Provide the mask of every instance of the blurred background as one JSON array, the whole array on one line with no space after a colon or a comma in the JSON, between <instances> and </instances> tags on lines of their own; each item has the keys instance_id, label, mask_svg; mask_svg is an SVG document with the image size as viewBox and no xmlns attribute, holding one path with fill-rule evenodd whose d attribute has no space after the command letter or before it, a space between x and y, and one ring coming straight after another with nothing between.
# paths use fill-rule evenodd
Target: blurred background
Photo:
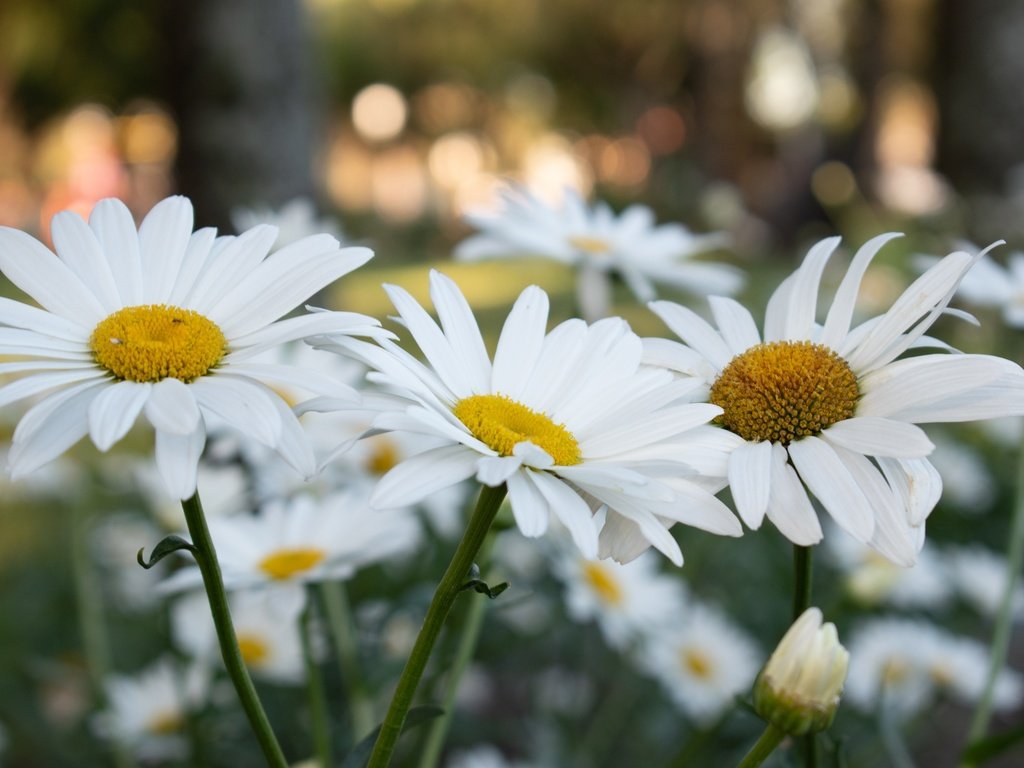
<instances>
[{"instance_id":1,"label":"blurred background","mask_svg":"<svg viewBox=\"0 0 1024 768\"><path fill-rule=\"evenodd\" d=\"M1013 0L643 0L617 3L573 0L4 0L0 5L0 222L48 240L48 219L65 208L87 214L102 197L121 197L139 218L168 193L188 194L196 205L196 225L236 231L242 207L271 213L299 197L314 201L318 214L339 221L345 240L373 246L376 259L338 288L337 306L383 316L390 308L378 284L385 279L423 291L428 264L458 275L473 305L502 317L522 286L538 280L571 310L572 274L546 261L496 272L485 266L447 266L454 246L469 233L463 213L494 205L502 182L518 180L555 205L567 186L620 209L637 201L653 208L660 222L682 222L697 232L726 232L731 244L717 255L754 273L780 275L795 267L810 241L838 232L850 247L886 230L906 231L910 237L888 247L868 279L867 300L885 304L910 278L909 253L946 253L957 238L1024 245L1024 5ZM0 721L10 733L7 758L13 766L102 765L109 758L88 724L89 682L82 659L82 588L73 564L84 556L75 527L126 502L79 465L75 475L3 492L11 507L0 521ZM1001 550L1013 478L1010 438L969 430L950 434L947 488L968 488L928 530L947 542L973 541ZM781 546L745 559L698 533L687 546L687 579L707 575L704 588L764 639L785 627L750 591L751 578L786 589L789 553ZM952 766L967 709L947 701L911 743L922 766ZM117 668L135 668L153 654L133 613L109 608ZM1019 341L970 328L963 347L1017 354ZM541 651L507 653L493 637L491 655L509 680ZM482 729L513 755L529 757L520 736L490 725ZM654 746L640 752L618 743L611 766L678 751ZM675 722L672 718L640 727L649 744L663 744ZM739 753L757 729L748 718L723 739ZM840 609L855 612L837 577L820 588ZM639 329L662 332L660 325L639 307L621 309ZM977 630L977 618L968 612L945 615L946 626ZM891 754L878 747L850 765L885 765ZM753 282L747 294L762 300L775 277ZM373 592L381 577L371 574L355 591ZM599 664L616 664L614 653L592 649ZM692 765L719 765L706 751ZM587 701L565 721L587 717ZM286 696L275 716L292 710ZM1019 710L1001 723L1019 725ZM454 742L471 745L465 729Z\"/></svg>"}]
</instances>

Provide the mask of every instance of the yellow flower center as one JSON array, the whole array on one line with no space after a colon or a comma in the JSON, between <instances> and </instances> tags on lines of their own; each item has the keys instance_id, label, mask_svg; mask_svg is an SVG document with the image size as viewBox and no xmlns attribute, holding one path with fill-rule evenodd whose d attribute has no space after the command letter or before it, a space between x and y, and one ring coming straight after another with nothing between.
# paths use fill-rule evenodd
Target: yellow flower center
<instances>
[{"instance_id":1,"label":"yellow flower center","mask_svg":"<svg viewBox=\"0 0 1024 768\"><path fill-rule=\"evenodd\" d=\"M297 574L311 569L323 560L327 554L325 550L310 547L308 548L282 548L263 558L259 564L259 568L272 579L279 580L286 580Z\"/></svg>"},{"instance_id":2,"label":"yellow flower center","mask_svg":"<svg viewBox=\"0 0 1024 768\"><path fill-rule=\"evenodd\" d=\"M710 401L725 410L717 420L731 431L750 441L769 441L786 445L795 440L817 434L829 426L853 416L860 393L856 377L845 360L828 347L806 341L779 341L760 344L733 358L711 387Z\"/></svg>"},{"instance_id":3,"label":"yellow flower center","mask_svg":"<svg viewBox=\"0 0 1024 768\"><path fill-rule=\"evenodd\" d=\"M599 562L588 561L583 564L583 575L586 582L603 602L613 605L618 605L623 601L624 597L622 588L606 566Z\"/></svg>"},{"instance_id":4,"label":"yellow flower center","mask_svg":"<svg viewBox=\"0 0 1024 768\"><path fill-rule=\"evenodd\" d=\"M712 676L713 670L713 663L707 654L699 649L684 649L681 654L681 661L684 668L686 670L695 677L701 679L708 679Z\"/></svg>"},{"instance_id":5,"label":"yellow flower center","mask_svg":"<svg viewBox=\"0 0 1024 768\"><path fill-rule=\"evenodd\" d=\"M586 253L594 255L604 254L611 250L611 246L606 240L599 238L587 236L574 236L567 239L571 246Z\"/></svg>"},{"instance_id":6,"label":"yellow flower center","mask_svg":"<svg viewBox=\"0 0 1024 768\"><path fill-rule=\"evenodd\" d=\"M529 441L546 451L558 466L568 466L579 464L582 460L579 445L575 438L564 425L556 424L552 419L525 406L503 395L475 395L459 400L452 412L470 431L478 439L502 456L512 456L514 447L520 442Z\"/></svg>"},{"instance_id":7,"label":"yellow flower center","mask_svg":"<svg viewBox=\"0 0 1024 768\"><path fill-rule=\"evenodd\" d=\"M195 311L167 305L142 305L122 308L107 317L96 326L88 342L98 363L119 379L140 382L156 382L166 378L175 378L188 382L204 375L221 360L228 345L223 334L216 324Z\"/></svg>"},{"instance_id":8,"label":"yellow flower center","mask_svg":"<svg viewBox=\"0 0 1024 768\"><path fill-rule=\"evenodd\" d=\"M174 712L160 712L155 715L148 721L147 727L148 732L154 735L170 735L182 730L184 724L181 714Z\"/></svg>"},{"instance_id":9,"label":"yellow flower center","mask_svg":"<svg viewBox=\"0 0 1024 768\"><path fill-rule=\"evenodd\" d=\"M396 466L400 459L399 450L395 443L385 436L379 436L374 439L373 447L366 461L366 467L373 475L383 475Z\"/></svg>"},{"instance_id":10,"label":"yellow flower center","mask_svg":"<svg viewBox=\"0 0 1024 768\"><path fill-rule=\"evenodd\" d=\"M907 679L909 671L909 665L904 659L898 658L890 658L883 664L881 672L881 678L883 685L888 685L899 684Z\"/></svg>"},{"instance_id":11,"label":"yellow flower center","mask_svg":"<svg viewBox=\"0 0 1024 768\"><path fill-rule=\"evenodd\" d=\"M240 653L244 661L247 665L258 666L268 658L270 651L269 646L261 636L242 633L237 635L237 641Z\"/></svg>"}]
</instances>

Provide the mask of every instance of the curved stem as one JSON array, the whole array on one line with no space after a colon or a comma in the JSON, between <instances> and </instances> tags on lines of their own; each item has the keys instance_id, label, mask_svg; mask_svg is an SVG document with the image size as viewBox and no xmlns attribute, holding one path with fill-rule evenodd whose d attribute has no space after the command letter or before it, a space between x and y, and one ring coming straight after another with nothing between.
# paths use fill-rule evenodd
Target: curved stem
<instances>
[{"instance_id":1,"label":"curved stem","mask_svg":"<svg viewBox=\"0 0 1024 768\"><path fill-rule=\"evenodd\" d=\"M997 614L989 657L989 663L983 691L975 710L968 733L967 746L985 737L990 722L997 679L1006 661L1013 621L1013 601L1024 559L1024 444L1019 450L1017 478L1018 483L1009 536L1005 579L1001 600Z\"/></svg>"},{"instance_id":2,"label":"curved stem","mask_svg":"<svg viewBox=\"0 0 1024 768\"><path fill-rule=\"evenodd\" d=\"M770 722L758 740L740 762L736 768L755 768L764 762L783 740L786 733Z\"/></svg>"},{"instance_id":3,"label":"curved stem","mask_svg":"<svg viewBox=\"0 0 1024 768\"><path fill-rule=\"evenodd\" d=\"M271 768L287 768L288 764L278 743L254 687L240 652L235 631L228 607L228 602L216 553L197 491L191 498L181 501L193 547L193 554L201 573L225 666L267 762Z\"/></svg>"},{"instance_id":4,"label":"curved stem","mask_svg":"<svg viewBox=\"0 0 1024 768\"><path fill-rule=\"evenodd\" d=\"M331 744L327 703L319 666L314 656L312 645L312 627L314 620L315 603L312 594L308 594L306 607L299 619L299 627L303 657L307 679L307 695L310 711L311 728L318 768L331 768Z\"/></svg>"},{"instance_id":5,"label":"curved stem","mask_svg":"<svg viewBox=\"0 0 1024 768\"><path fill-rule=\"evenodd\" d=\"M389 765L414 695L442 626L458 594L467 578L476 555L481 546L506 492L505 484L495 488L483 486L474 512L451 560L437 587L420 631L404 668L366 768L385 768Z\"/></svg>"}]
</instances>

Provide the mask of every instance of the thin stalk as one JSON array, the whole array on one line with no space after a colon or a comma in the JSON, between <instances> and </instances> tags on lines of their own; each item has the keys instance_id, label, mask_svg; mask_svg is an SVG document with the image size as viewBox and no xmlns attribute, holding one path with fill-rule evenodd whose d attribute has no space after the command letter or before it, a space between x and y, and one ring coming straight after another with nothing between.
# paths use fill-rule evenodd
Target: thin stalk
<instances>
[{"instance_id":1,"label":"thin stalk","mask_svg":"<svg viewBox=\"0 0 1024 768\"><path fill-rule=\"evenodd\" d=\"M437 587L422 626L401 676L374 746L367 768L386 768L389 764L418 685L447 615L467 578L474 560L495 517L506 492L505 484L495 488L482 486L479 500L453 556Z\"/></svg>"},{"instance_id":2,"label":"thin stalk","mask_svg":"<svg viewBox=\"0 0 1024 768\"><path fill-rule=\"evenodd\" d=\"M578 765L587 766L607 765L609 757L620 734L626 730L630 716L634 714L637 701L643 691L634 684L634 675L631 665L623 664L618 667L615 675L595 709L588 718L589 723L582 737L577 743L576 755L579 759Z\"/></svg>"},{"instance_id":3,"label":"thin stalk","mask_svg":"<svg viewBox=\"0 0 1024 768\"><path fill-rule=\"evenodd\" d=\"M794 571L793 620L795 621L812 605L813 553L813 547L794 545L793 553ZM816 733L807 733L801 740L805 768L816 768L818 763L817 755Z\"/></svg>"},{"instance_id":4,"label":"thin stalk","mask_svg":"<svg viewBox=\"0 0 1024 768\"><path fill-rule=\"evenodd\" d=\"M466 607L456 650L447 674L441 704L444 712L432 721L421 751L417 768L436 768L447 737L454 711L455 700L461 680L475 654L481 633L490 599L483 595L470 595L471 600ZM478 553L476 560L479 566L489 560L494 538L491 534L485 540Z\"/></svg>"},{"instance_id":5,"label":"thin stalk","mask_svg":"<svg viewBox=\"0 0 1024 768\"><path fill-rule=\"evenodd\" d=\"M259 699L240 652L235 631L228 607L228 602L216 553L197 491L191 498L181 501L193 548L192 552L201 573L215 627L222 656L226 669L268 764L272 768L287 768L288 764L278 743Z\"/></svg>"},{"instance_id":6,"label":"thin stalk","mask_svg":"<svg viewBox=\"0 0 1024 768\"><path fill-rule=\"evenodd\" d=\"M330 632L343 682L351 723L353 742L358 742L368 734L376 724L373 704L363 684L353 615L344 584L336 580L322 583L320 588L324 612Z\"/></svg>"},{"instance_id":7,"label":"thin stalk","mask_svg":"<svg viewBox=\"0 0 1024 768\"><path fill-rule=\"evenodd\" d=\"M969 730L965 747L977 742L986 736L991 719L994 695L997 679L1006 662L1013 622L1013 599L1017 588L1024 559L1024 444L1019 449L1017 477L1018 482L1010 529L1007 556L1007 565L1001 601L996 617L989 657L989 663L983 691L976 706Z\"/></svg>"},{"instance_id":8,"label":"thin stalk","mask_svg":"<svg viewBox=\"0 0 1024 768\"><path fill-rule=\"evenodd\" d=\"M328 768L332 765L330 732L326 697L319 667L314 657L312 647L311 630L314 619L315 604L310 593L307 598L307 604L300 619L300 632L307 679L307 692L314 747L318 768Z\"/></svg>"},{"instance_id":9,"label":"thin stalk","mask_svg":"<svg viewBox=\"0 0 1024 768\"><path fill-rule=\"evenodd\" d=\"M72 533L72 567L75 590L78 623L85 661L97 698L102 702L106 701L105 681L111 670L111 657L110 642L105 619L102 595L88 552L88 535L90 520L81 507L76 505ZM116 768L135 768L136 764L127 747L119 738L112 741L112 755Z\"/></svg>"},{"instance_id":10,"label":"thin stalk","mask_svg":"<svg viewBox=\"0 0 1024 768\"><path fill-rule=\"evenodd\" d=\"M785 732L770 722L758 740L737 766L737 768L757 768L773 753L785 736Z\"/></svg>"}]
</instances>

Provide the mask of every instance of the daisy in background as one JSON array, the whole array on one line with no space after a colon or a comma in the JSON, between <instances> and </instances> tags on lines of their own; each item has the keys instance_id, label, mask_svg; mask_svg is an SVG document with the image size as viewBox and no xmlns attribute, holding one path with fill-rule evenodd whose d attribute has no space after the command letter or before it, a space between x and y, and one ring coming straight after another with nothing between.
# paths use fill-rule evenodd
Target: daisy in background
<instances>
[{"instance_id":1,"label":"daisy in background","mask_svg":"<svg viewBox=\"0 0 1024 768\"><path fill-rule=\"evenodd\" d=\"M981 307L991 307L999 310L1005 323L1012 328L1024 328L1024 253L1017 251L1008 254L1005 268L989 256L983 256L963 279L957 291L958 298ZM932 267L937 261L936 257L922 256L917 259L917 263L923 270ZM958 246L975 254L981 249L970 243L963 243Z\"/></svg>"},{"instance_id":2,"label":"daisy in background","mask_svg":"<svg viewBox=\"0 0 1024 768\"><path fill-rule=\"evenodd\" d=\"M522 186L508 186L501 191L502 210L497 213L472 213L466 216L467 223L481 232L460 243L455 252L456 259L471 260L544 256L577 268L580 311L585 319L592 321L608 316L611 303L610 274L620 275L640 302L655 298L654 283L661 283L699 294L716 293L733 294L743 285L741 270L721 263L693 261L694 255L721 247L726 240L721 234L695 235L680 224L655 225L653 212L643 205L632 205L617 216L607 204L600 202L588 207L575 191L566 188L561 209L554 210Z\"/></svg>"},{"instance_id":3,"label":"daisy in background","mask_svg":"<svg viewBox=\"0 0 1024 768\"><path fill-rule=\"evenodd\" d=\"M707 399L723 409L720 426L744 441L729 457L728 478L736 508L747 526L757 530L766 515L787 538L798 545L813 545L822 539L822 529L807 492L815 497L843 530L900 565L912 565L924 542L924 522L941 494L941 479L926 458L934 447L917 422L954 422L1003 417L1024 412L1024 372L1017 364L994 356L955 353L924 334L942 312L976 258L966 253L951 253L916 280L884 314L850 327L862 275L879 249L896 235L874 237L857 252L840 284L822 327L816 321L820 277L840 239L825 239L813 247L798 270L780 284L769 301L762 335L747 309L727 298L709 297L716 328L685 307L661 300L648 305L686 345L662 339L646 339L645 362L670 368L700 382ZM942 353L900 358L912 346L942 347Z\"/></svg>"},{"instance_id":4,"label":"daisy in background","mask_svg":"<svg viewBox=\"0 0 1024 768\"><path fill-rule=\"evenodd\" d=\"M267 255L278 235L274 227L258 226L237 237L217 238L212 228L192 232L193 212L189 200L174 196L157 204L137 229L128 208L115 199L100 201L86 223L75 212L61 212L53 218L52 233L57 255L23 232L0 227L0 270L43 308L8 299L0 299L0 354L17 359L0 364L0 373L19 373L22 377L0 388L0 406L39 396L17 426L7 464L13 477L22 476L50 462L86 435L104 452L124 436L143 412L156 431L156 462L168 491L180 500L194 495L198 460L206 440L206 419L215 416L250 439L273 448L304 476L316 470L314 455L293 412L271 387L280 382L300 385L311 395L357 396L340 381L287 367L253 363L252 357L278 344L324 332L377 336L384 334L374 318L351 313L325 311L279 320L309 296L369 260L373 253L365 248L341 249L335 237L314 235Z\"/></svg>"},{"instance_id":5,"label":"daisy in background","mask_svg":"<svg viewBox=\"0 0 1024 768\"><path fill-rule=\"evenodd\" d=\"M426 358L426 365L386 338L378 346L339 335L315 343L360 358L373 369L368 377L403 403L390 411L382 411L373 422L374 428L428 434L442 439L445 444L400 462L381 479L370 501L376 509L407 506L472 476L491 488L507 484L512 511L521 533L532 538L544 534L552 514L564 525L585 557L598 557L599 539L593 512L606 506L608 520L601 535L601 553L628 560L652 544L679 565L683 555L667 528L678 521L724 535L739 535L740 524L712 492L722 484L726 453L737 438L707 425L721 410L714 405L686 403L694 384L641 364L642 342L620 318L606 319L589 326L581 320L569 320L547 333L548 297L539 287L529 287L519 296L504 325L492 363L469 305L452 280L432 271L429 290L440 319L440 326L403 288L384 286L403 321Z\"/></svg>"},{"instance_id":6,"label":"daisy in background","mask_svg":"<svg viewBox=\"0 0 1024 768\"><path fill-rule=\"evenodd\" d=\"M244 232L262 224L267 224L278 227L279 232L277 247L281 248L312 235L326 233L344 242L345 238L340 224L335 218L328 216L319 216L315 202L307 197L297 197L276 208L268 206L243 207L235 208L231 213L232 224L238 232Z\"/></svg>"},{"instance_id":7,"label":"daisy in background","mask_svg":"<svg viewBox=\"0 0 1024 768\"><path fill-rule=\"evenodd\" d=\"M716 608L692 601L683 612L674 617L671 627L651 633L637 655L638 664L652 677L659 681L675 703L684 713L699 724L708 725L733 704L735 696L749 691L764 659L755 643Z\"/></svg>"},{"instance_id":8,"label":"daisy in background","mask_svg":"<svg viewBox=\"0 0 1024 768\"><path fill-rule=\"evenodd\" d=\"M982 615L989 618L995 618L998 614L1002 598L1002 590L995 587L1004 583L1008 567L1007 558L978 545L947 548L946 554L949 564L949 578L956 593ZM1024 617L1024 587L1017 583L1011 604L1011 616L1018 621Z\"/></svg>"},{"instance_id":9,"label":"daisy in background","mask_svg":"<svg viewBox=\"0 0 1024 768\"><path fill-rule=\"evenodd\" d=\"M405 511L373 511L368 508L365 496L353 491L341 491L318 500L304 494L287 501L277 500L269 502L254 515L244 514L209 519L208 523L227 590L269 585L297 584L347 579L358 569L409 550L418 537L417 522ZM198 566L189 566L178 571L160 586L165 593L199 587L202 582Z\"/></svg>"}]
</instances>

